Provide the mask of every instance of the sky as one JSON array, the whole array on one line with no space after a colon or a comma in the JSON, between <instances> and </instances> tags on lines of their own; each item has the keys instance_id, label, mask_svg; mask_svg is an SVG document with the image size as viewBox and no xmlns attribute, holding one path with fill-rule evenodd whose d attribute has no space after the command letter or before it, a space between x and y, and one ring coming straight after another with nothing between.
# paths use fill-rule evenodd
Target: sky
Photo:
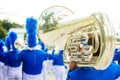
<instances>
[{"instance_id":1,"label":"sky","mask_svg":"<svg viewBox=\"0 0 120 80\"><path fill-rule=\"evenodd\" d=\"M120 22L120 1L118 0L0 0L0 19L11 19L9 20L14 21L21 24L25 24L25 21L27 17L31 17L32 16L38 19L41 13L46 9L52 6L63 6L68 8L76 14L74 15L79 15L80 18L85 17L91 15L93 13L98 12L102 12L108 15L108 16L115 27L119 28Z\"/></svg>"}]
</instances>

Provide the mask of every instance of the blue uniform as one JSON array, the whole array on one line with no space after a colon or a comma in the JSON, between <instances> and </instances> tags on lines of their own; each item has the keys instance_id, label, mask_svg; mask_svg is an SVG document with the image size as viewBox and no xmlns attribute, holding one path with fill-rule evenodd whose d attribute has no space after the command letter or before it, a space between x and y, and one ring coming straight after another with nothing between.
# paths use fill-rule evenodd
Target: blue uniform
<instances>
[{"instance_id":1,"label":"blue uniform","mask_svg":"<svg viewBox=\"0 0 120 80\"><path fill-rule=\"evenodd\" d=\"M7 53L8 52L3 52L1 55L1 59L5 66L8 66L8 62L6 57Z\"/></svg>"},{"instance_id":2,"label":"blue uniform","mask_svg":"<svg viewBox=\"0 0 120 80\"><path fill-rule=\"evenodd\" d=\"M21 62L18 62L17 57L18 59L18 55L20 52L16 50L17 51L8 51L6 55L5 56L6 60L7 58L7 65L11 67L19 67L21 64Z\"/></svg>"},{"instance_id":3,"label":"blue uniform","mask_svg":"<svg viewBox=\"0 0 120 80\"><path fill-rule=\"evenodd\" d=\"M10 45L8 45L9 49L8 47L9 52L8 50L5 56L6 60L8 66L6 66L6 70L8 67L7 75L8 73L8 80L22 80L22 69L21 62L17 62L19 61L17 60L19 52L17 48L15 48L14 43L17 39L17 33L12 31L9 33L8 39L10 43Z\"/></svg>"},{"instance_id":4,"label":"blue uniform","mask_svg":"<svg viewBox=\"0 0 120 80\"><path fill-rule=\"evenodd\" d=\"M43 62L49 58L47 57L51 56L47 53L41 50L26 50L28 49L21 51L20 55L19 56L19 61L22 61L23 63L23 72L25 72L27 74L36 75L41 73L43 66Z\"/></svg>"},{"instance_id":5,"label":"blue uniform","mask_svg":"<svg viewBox=\"0 0 120 80\"><path fill-rule=\"evenodd\" d=\"M114 56L113 61L118 61L118 64L120 64L120 50L116 48L114 52Z\"/></svg>"},{"instance_id":6,"label":"blue uniform","mask_svg":"<svg viewBox=\"0 0 120 80\"><path fill-rule=\"evenodd\" d=\"M2 54L4 51L3 47L4 45L4 41L0 39L0 80L3 80L4 79L3 70L4 64L2 58Z\"/></svg>"},{"instance_id":7,"label":"blue uniform","mask_svg":"<svg viewBox=\"0 0 120 80\"><path fill-rule=\"evenodd\" d=\"M59 54L53 54L53 65L65 66L64 65L63 56L63 52L65 51L61 50Z\"/></svg>"},{"instance_id":8,"label":"blue uniform","mask_svg":"<svg viewBox=\"0 0 120 80\"><path fill-rule=\"evenodd\" d=\"M44 66L43 64L45 60L47 60L50 55L49 53L48 55L48 53L44 51L44 44L42 44L42 50L38 49L37 46L37 36L36 38L37 34L37 20L32 17L31 18L27 18L26 23L26 30L28 34L28 36L27 41L29 49L26 49L22 50L19 56L18 60L21 62L21 61L23 62L23 66L21 67L23 67L22 72L23 70L23 80L43 80L43 72L42 74L43 70L43 66Z\"/></svg>"},{"instance_id":9,"label":"blue uniform","mask_svg":"<svg viewBox=\"0 0 120 80\"><path fill-rule=\"evenodd\" d=\"M120 75L120 66L114 63L111 63L109 67L107 69L103 70L96 70L90 67L86 67L88 68L84 67L75 69L75 70L68 73L67 80L113 80L117 79Z\"/></svg>"},{"instance_id":10,"label":"blue uniform","mask_svg":"<svg viewBox=\"0 0 120 80\"><path fill-rule=\"evenodd\" d=\"M65 80L67 75L66 76L65 64L64 66L63 55L64 51L62 50L60 50L58 54L53 54L53 67L54 71L53 71L55 75L55 80ZM53 50L53 52L54 52L54 51Z\"/></svg>"},{"instance_id":11,"label":"blue uniform","mask_svg":"<svg viewBox=\"0 0 120 80\"><path fill-rule=\"evenodd\" d=\"M4 53L6 52L1 52L0 50L0 62L4 64Z\"/></svg>"},{"instance_id":12,"label":"blue uniform","mask_svg":"<svg viewBox=\"0 0 120 80\"><path fill-rule=\"evenodd\" d=\"M4 45L4 41L0 39L0 62L2 62L2 54L4 51L3 47Z\"/></svg>"},{"instance_id":13,"label":"blue uniform","mask_svg":"<svg viewBox=\"0 0 120 80\"><path fill-rule=\"evenodd\" d=\"M4 73L3 71L4 76L4 80L8 80L8 62L6 57L7 53L11 48L9 36L6 36L5 41L5 45L7 49L2 55L2 60L4 63L4 70L3 68Z\"/></svg>"}]
</instances>

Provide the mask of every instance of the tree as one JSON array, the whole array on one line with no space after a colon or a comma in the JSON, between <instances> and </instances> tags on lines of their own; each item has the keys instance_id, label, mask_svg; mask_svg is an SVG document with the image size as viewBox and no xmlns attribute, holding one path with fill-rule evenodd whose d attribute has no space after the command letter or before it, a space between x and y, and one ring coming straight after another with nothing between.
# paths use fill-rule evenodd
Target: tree
<instances>
[{"instance_id":1,"label":"tree","mask_svg":"<svg viewBox=\"0 0 120 80\"><path fill-rule=\"evenodd\" d=\"M0 20L0 38L4 40L6 36L8 31L9 31L10 28L23 27L23 25L18 24L9 20Z\"/></svg>"},{"instance_id":2,"label":"tree","mask_svg":"<svg viewBox=\"0 0 120 80\"><path fill-rule=\"evenodd\" d=\"M41 16L41 21L42 19L43 23L42 25L39 25L40 29L43 29L44 32L47 32L52 30L57 26L58 20L55 18L54 13L55 12L48 12L50 13L46 12L45 14Z\"/></svg>"},{"instance_id":3,"label":"tree","mask_svg":"<svg viewBox=\"0 0 120 80\"><path fill-rule=\"evenodd\" d=\"M4 40L5 40L5 36L7 36L7 32L4 28L0 26L0 38Z\"/></svg>"},{"instance_id":4,"label":"tree","mask_svg":"<svg viewBox=\"0 0 120 80\"><path fill-rule=\"evenodd\" d=\"M8 31L9 31L10 27L11 28L23 27L23 25L18 24L9 20L5 19L7 20L0 21L0 26L1 26Z\"/></svg>"},{"instance_id":5,"label":"tree","mask_svg":"<svg viewBox=\"0 0 120 80\"><path fill-rule=\"evenodd\" d=\"M9 30L12 26L12 25L9 20L3 20L2 25L8 32Z\"/></svg>"}]
</instances>

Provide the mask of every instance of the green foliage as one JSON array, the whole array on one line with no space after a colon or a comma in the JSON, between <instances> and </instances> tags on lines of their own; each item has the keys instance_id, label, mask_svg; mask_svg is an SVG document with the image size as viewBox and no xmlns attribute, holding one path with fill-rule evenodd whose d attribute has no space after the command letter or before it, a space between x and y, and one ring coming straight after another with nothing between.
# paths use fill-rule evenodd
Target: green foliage
<instances>
[{"instance_id":1,"label":"green foliage","mask_svg":"<svg viewBox=\"0 0 120 80\"><path fill-rule=\"evenodd\" d=\"M41 19L44 23L41 25L39 25L39 29L42 29L44 31L42 32L47 32L53 30L54 30L54 29L57 25L58 24L58 20L54 17L54 13L52 12L48 13L45 13L45 14L41 16Z\"/></svg>"},{"instance_id":2,"label":"green foliage","mask_svg":"<svg viewBox=\"0 0 120 80\"><path fill-rule=\"evenodd\" d=\"M2 26L8 31L9 31L9 30L12 26L12 24L7 20L3 20Z\"/></svg>"},{"instance_id":3,"label":"green foliage","mask_svg":"<svg viewBox=\"0 0 120 80\"><path fill-rule=\"evenodd\" d=\"M14 22L12 22L9 20L0 20L0 38L4 40L6 36L8 31L9 31L10 28L19 28L24 26L19 24L18 24Z\"/></svg>"},{"instance_id":4,"label":"green foliage","mask_svg":"<svg viewBox=\"0 0 120 80\"><path fill-rule=\"evenodd\" d=\"M1 26L8 31L9 31L10 28L14 28L21 27L23 26L14 22L12 22L9 20L2 20L4 21L0 20L0 26Z\"/></svg>"},{"instance_id":5,"label":"green foliage","mask_svg":"<svg viewBox=\"0 0 120 80\"><path fill-rule=\"evenodd\" d=\"M0 26L0 39L1 39L5 40L5 36L7 36L7 32L4 28Z\"/></svg>"},{"instance_id":6,"label":"green foliage","mask_svg":"<svg viewBox=\"0 0 120 80\"><path fill-rule=\"evenodd\" d=\"M120 42L120 38L116 38L117 42Z\"/></svg>"}]
</instances>

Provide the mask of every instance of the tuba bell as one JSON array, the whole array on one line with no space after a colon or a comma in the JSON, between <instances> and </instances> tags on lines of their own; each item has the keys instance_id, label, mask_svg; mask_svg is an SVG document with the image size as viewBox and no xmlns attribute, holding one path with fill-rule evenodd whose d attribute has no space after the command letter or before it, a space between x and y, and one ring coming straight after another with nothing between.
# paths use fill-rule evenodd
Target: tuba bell
<instances>
[{"instance_id":1,"label":"tuba bell","mask_svg":"<svg viewBox=\"0 0 120 80\"><path fill-rule=\"evenodd\" d=\"M60 49L64 49L65 50L64 57L64 61L66 64L72 61L76 61L79 67L85 67L89 66L90 67L94 67L95 69L102 70L108 67L112 60L114 55L115 43L115 32L114 28L109 19L107 15L103 13L95 13L91 15L83 18L77 18L69 20L65 19L57 22L59 23L54 27L49 28L46 32L44 28L39 28L40 36L41 40L46 44L44 45L51 46L59 46ZM42 27L44 26L42 25L38 25Z\"/></svg>"}]
</instances>

